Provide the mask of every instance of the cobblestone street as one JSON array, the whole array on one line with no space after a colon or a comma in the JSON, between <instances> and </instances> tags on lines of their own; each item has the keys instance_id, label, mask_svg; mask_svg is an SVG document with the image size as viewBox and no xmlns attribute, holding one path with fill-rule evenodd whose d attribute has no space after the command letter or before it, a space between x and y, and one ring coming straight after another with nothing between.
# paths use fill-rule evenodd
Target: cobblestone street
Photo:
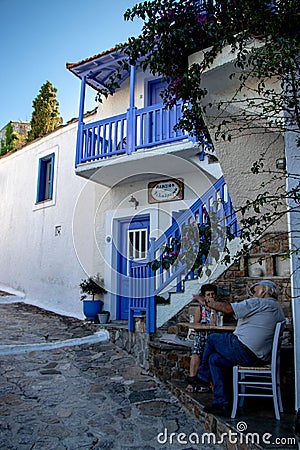
<instances>
[{"instance_id":1,"label":"cobblestone street","mask_svg":"<svg viewBox=\"0 0 300 450\"><path fill-rule=\"evenodd\" d=\"M81 339L100 331L98 326L87 324L77 319L62 317L22 303L0 304L1 368L0 382L1 386L0 403L0 448L4 450L44 450L111 449L121 450L134 449L141 450L162 449L220 449L217 445L196 444L195 435L200 437L204 431L196 420L159 381L144 373L132 357L109 341L86 343L81 344ZM77 338L76 345L50 348L52 344L64 345L63 341ZM50 347L42 350L37 346L44 344ZM12 351L7 355L7 345ZM21 353L17 353L18 349L24 347ZM186 437L178 433L186 433Z\"/></svg>"}]
</instances>

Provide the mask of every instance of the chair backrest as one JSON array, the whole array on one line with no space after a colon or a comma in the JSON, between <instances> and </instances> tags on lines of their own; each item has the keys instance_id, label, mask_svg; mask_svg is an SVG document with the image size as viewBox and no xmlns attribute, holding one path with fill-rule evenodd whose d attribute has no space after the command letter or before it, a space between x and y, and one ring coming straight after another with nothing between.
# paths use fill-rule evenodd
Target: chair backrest
<instances>
[{"instance_id":1,"label":"chair backrest","mask_svg":"<svg viewBox=\"0 0 300 450\"><path fill-rule=\"evenodd\" d=\"M286 325L286 321L285 320L281 322L277 322L273 339L272 353L271 360L272 372L275 373L278 363L280 355L280 349L283 333L283 331Z\"/></svg>"}]
</instances>

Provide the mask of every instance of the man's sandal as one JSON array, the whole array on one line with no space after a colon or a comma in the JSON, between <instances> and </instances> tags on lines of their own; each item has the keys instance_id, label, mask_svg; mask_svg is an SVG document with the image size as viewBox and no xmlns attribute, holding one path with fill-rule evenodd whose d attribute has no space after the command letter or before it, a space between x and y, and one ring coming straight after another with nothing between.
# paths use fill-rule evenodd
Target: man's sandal
<instances>
[{"instance_id":1,"label":"man's sandal","mask_svg":"<svg viewBox=\"0 0 300 450\"><path fill-rule=\"evenodd\" d=\"M193 386L193 392L198 393L206 393L211 392L211 388L210 386L206 386L197 384Z\"/></svg>"},{"instance_id":2,"label":"man's sandal","mask_svg":"<svg viewBox=\"0 0 300 450\"><path fill-rule=\"evenodd\" d=\"M192 376L194 377L188 377L187 376L186 381L188 384L185 391L190 392L204 393L212 391L210 385L201 381L197 376Z\"/></svg>"}]
</instances>

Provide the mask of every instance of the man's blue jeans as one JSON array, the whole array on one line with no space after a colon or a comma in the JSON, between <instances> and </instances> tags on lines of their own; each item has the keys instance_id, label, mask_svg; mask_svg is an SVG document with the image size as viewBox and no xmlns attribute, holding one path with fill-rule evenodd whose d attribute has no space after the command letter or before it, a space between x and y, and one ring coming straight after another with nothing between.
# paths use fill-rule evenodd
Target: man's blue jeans
<instances>
[{"instance_id":1,"label":"man's blue jeans","mask_svg":"<svg viewBox=\"0 0 300 450\"><path fill-rule=\"evenodd\" d=\"M226 371L236 365L253 366L257 366L263 362L261 360L247 351L234 334L230 333L213 333L208 336L204 351L201 365L198 371L198 377L205 382L213 382L214 388L214 404L228 404L228 394L225 387L225 377Z\"/></svg>"}]
</instances>

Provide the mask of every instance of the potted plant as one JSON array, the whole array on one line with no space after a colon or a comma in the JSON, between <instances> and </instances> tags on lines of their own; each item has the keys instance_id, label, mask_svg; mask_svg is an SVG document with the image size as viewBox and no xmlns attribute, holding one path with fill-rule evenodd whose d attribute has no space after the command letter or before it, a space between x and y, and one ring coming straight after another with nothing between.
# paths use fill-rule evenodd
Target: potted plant
<instances>
[{"instance_id":1,"label":"potted plant","mask_svg":"<svg viewBox=\"0 0 300 450\"><path fill-rule=\"evenodd\" d=\"M109 322L110 314L110 312L105 310L101 310L100 314L99 312L98 315L99 323L101 324L105 324Z\"/></svg>"},{"instance_id":2,"label":"potted plant","mask_svg":"<svg viewBox=\"0 0 300 450\"><path fill-rule=\"evenodd\" d=\"M103 295L107 292L104 286L104 279L98 274L93 277L89 277L86 279L81 281L80 285L81 293L82 293L81 298L83 302L83 312L87 320L96 320L98 313L102 312L103 304Z\"/></svg>"}]
</instances>

